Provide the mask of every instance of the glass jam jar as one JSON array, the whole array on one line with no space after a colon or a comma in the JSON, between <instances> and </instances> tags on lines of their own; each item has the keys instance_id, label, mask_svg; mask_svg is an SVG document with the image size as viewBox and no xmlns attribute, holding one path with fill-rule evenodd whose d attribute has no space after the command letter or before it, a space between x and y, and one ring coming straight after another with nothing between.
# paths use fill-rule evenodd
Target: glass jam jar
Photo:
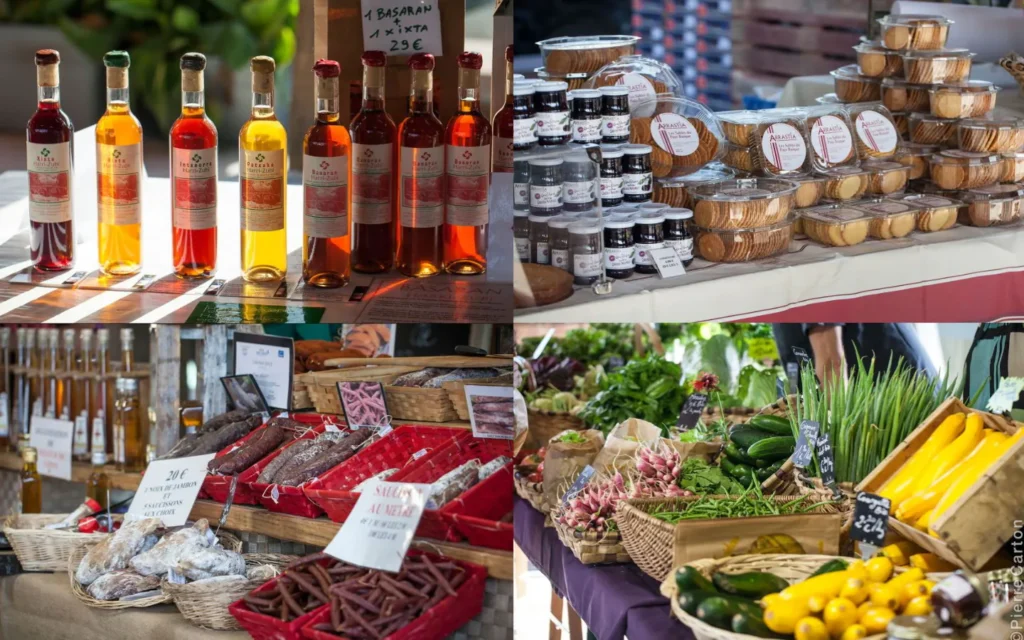
<instances>
[{"instance_id":1,"label":"glass jam jar","mask_svg":"<svg viewBox=\"0 0 1024 640\"><path fill-rule=\"evenodd\" d=\"M520 262L528 264L531 260L531 251L530 232L529 213L525 211L515 210L513 213L513 232L515 249Z\"/></svg>"},{"instance_id":2,"label":"glass jam jar","mask_svg":"<svg viewBox=\"0 0 1024 640\"><path fill-rule=\"evenodd\" d=\"M535 92L535 115L537 127L538 143L543 146L553 146L567 143L570 139L570 116L567 95L568 85L564 82L551 81L539 83L534 86Z\"/></svg>"},{"instance_id":3,"label":"glass jam jar","mask_svg":"<svg viewBox=\"0 0 1024 640\"><path fill-rule=\"evenodd\" d=\"M603 208L615 207L623 203L623 151L618 148L602 148L602 157L600 169L600 190L601 204Z\"/></svg>"},{"instance_id":4,"label":"glass jam jar","mask_svg":"<svg viewBox=\"0 0 1024 640\"><path fill-rule=\"evenodd\" d=\"M624 216L605 220L603 227L604 248L603 252L605 272L608 277L619 279L629 278L634 272L634 256L635 246L633 230L635 225L631 218Z\"/></svg>"},{"instance_id":5,"label":"glass jam jar","mask_svg":"<svg viewBox=\"0 0 1024 640\"><path fill-rule=\"evenodd\" d=\"M513 151L526 151L534 148L538 143L536 121L534 109L534 95L535 91L533 83L515 82L513 88Z\"/></svg>"},{"instance_id":6,"label":"glass jam jar","mask_svg":"<svg viewBox=\"0 0 1024 640\"><path fill-rule=\"evenodd\" d=\"M569 155L565 158L563 166L563 212L577 212L590 211L594 206L598 167L583 151Z\"/></svg>"},{"instance_id":7,"label":"glass jam jar","mask_svg":"<svg viewBox=\"0 0 1024 640\"><path fill-rule=\"evenodd\" d=\"M559 215L547 219L548 232L550 245L551 265L571 272L570 249L568 226L575 221L572 217L565 215Z\"/></svg>"},{"instance_id":8,"label":"glass jam jar","mask_svg":"<svg viewBox=\"0 0 1024 640\"><path fill-rule=\"evenodd\" d=\"M571 107L571 138L573 143L584 144L593 144L600 143L602 139L602 96L599 91L590 89L580 89L573 92L573 99Z\"/></svg>"},{"instance_id":9,"label":"glass jam jar","mask_svg":"<svg viewBox=\"0 0 1024 640\"><path fill-rule=\"evenodd\" d=\"M629 88L623 84L600 87L601 101L601 140L605 143L624 143L629 141L630 131Z\"/></svg>"},{"instance_id":10,"label":"glass jam jar","mask_svg":"<svg viewBox=\"0 0 1024 640\"><path fill-rule=\"evenodd\" d=\"M665 217L664 228L664 237L665 245L674 249L685 267L690 265L693 261L693 237L690 229L694 213L689 209L683 208L670 208L659 212Z\"/></svg>"},{"instance_id":11,"label":"glass jam jar","mask_svg":"<svg viewBox=\"0 0 1024 640\"><path fill-rule=\"evenodd\" d=\"M513 165L513 209L516 211L529 211L530 205L530 168L528 160L514 160Z\"/></svg>"},{"instance_id":12,"label":"glass jam jar","mask_svg":"<svg viewBox=\"0 0 1024 640\"><path fill-rule=\"evenodd\" d=\"M570 250L574 280L574 284L584 286L592 284L601 279L603 258L602 249L602 226L596 218L572 222L568 227Z\"/></svg>"},{"instance_id":13,"label":"glass jam jar","mask_svg":"<svg viewBox=\"0 0 1024 640\"><path fill-rule=\"evenodd\" d=\"M531 249L531 262L536 264L551 265L551 250L548 223L550 216L538 215L531 214L528 219L529 221L529 237Z\"/></svg>"},{"instance_id":14,"label":"glass jam jar","mask_svg":"<svg viewBox=\"0 0 1024 640\"><path fill-rule=\"evenodd\" d=\"M536 158L529 160L529 209L531 214L544 215L554 215L561 212L563 207L563 158Z\"/></svg>"},{"instance_id":15,"label":"glass jam jar","mask_svg":"<svg viewBox=\"0 0 1024 640\"><path fill-rule=\"evenodd\" d=\"M653 187L653 180L651 164L652 146L640 144L628 144L621 147L624 154L623 161L623 198L625 202L638 203L650 201Z\"/></svg>"},{"instance_id":16,"label":"glass jam jar","mask_svg":"<svg viewBox=\"0 0 1024 640\"><path fill-rule=\"evenodd\" d=\"M665 247L664 228L665 217L661 213L651 212L641 212L634 220L633 234L635 247L634 258L635 272L649 274L657 273L657 268L651 250Z\"/></svg>"}]
</instances>

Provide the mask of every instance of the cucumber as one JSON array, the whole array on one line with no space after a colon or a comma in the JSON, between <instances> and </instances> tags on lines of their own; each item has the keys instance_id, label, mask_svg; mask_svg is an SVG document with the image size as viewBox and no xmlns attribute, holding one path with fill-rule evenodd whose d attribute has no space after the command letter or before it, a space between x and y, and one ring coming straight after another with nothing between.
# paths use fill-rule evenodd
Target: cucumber
<instances>
[{"instance_id":1,"label":"cucumber","mask_svg":"<svg viewBox=\"0 0 1024 640\"><path fill-rule=\"evenodd\" d=\"M677 594L677 602L682 610L691 615L696 615L696 611L698 607L704 600L715 597L720 597L720 594L710 592L697 589L688 591L682 591Z\"/></svg>"},{"instance_id":2,"label":"cucumber","mask_svg":"<svg viewBox=\"0 0 1024 640\"><path fill-rule=\"evenodd\" d=\"M716 594L719 592L711 581L693 567L689 566L682 566L676 571L675 580L679 593L686 591L700 590Z\"/></svg>"},{"instance_id":3,"label":"cucumber","mask_svg":"<svg viewBox=\"0 0 1024 640\"><path fill-rule=\"evenodd\" d=\"M755 616L742 613L738 613L733 616L731 623L732 632L763 638L776 639L782 639L790 637L772 632L765 624L762 616Z\"/></svg>"},{"instance_id":4,"label":"cucumber","mask_svg":"<svg viewBox=\"0 0 1024 640\"><path fill-rule=\"evenodd\" d=\"M778 461L771 465L765 468L760 468L755 471L758 480L763 483L767 480L779 470L785 462L785 459Z\"/></svg>"},{"instance_id":5,"label":"cucumber","mask_svg":"<svg viewBox=\"0 0 1024 640\"><path fill-rule=\"evenodd\" d=\"M757 469L764 469L772 465L773 463L772 461L760 458L754 460L753 466Z\"/></svg>"},{"instance_id":6,"label":"cucumber","mask_svg":"<svg viewBox=\"0 0 1024 640\"><path fill-rule=\"evenodd\" d=\"M733 463L740 464L746 464L750 465L755 463L754 459L747 455L745 450L740 448L734 442L729 442L724 448L724 453Z\"/></svg>"},{"instance_id":7,"label":"cucumber","mask_svg":"<svg viewBox=\"0 0 1024 640\"><path fill-rule=\"evenodd\" d=\"M739 596L756 600L772 593L778 593L790 585L787 581L773 574L766 572L749 572L738 574L717 573L713 574L713 584L723 593Z\"/></svg>"},{"instance_id":8,"label":"cucumber","mask_svg":"<svg viewBox=\"0 0 1024 640\"><path fill-rule=\"evenodd\" d=\"M753 483L752 477L753 469L751 466L744 464L738 464L734 463L726 457L721 460L720 465L723 471L728 475L738 481L746 487L750 487Z\"/></svg>"},{"instance_id":9,"label":"cucumber","mask_svg":"<svg viewBox=\"0 0 1024 640\"><path fill-rule=\"evenodd\" d=\"M778 416L770 415L755 415L749 420L747 424L775 435L792 435L793 431L789 420Z\"/></svg>"},{"instance_id":10,"label":"cucumber","mask_svg":"<svg viewBox=\"0 0 1024 640\"><path fill-rule=\"evenodd\" d=\"M729 432L729 439L740 448L747 449L747 455L754 457L749 451L749 447L761 440L768 438L773 437L773 434L759 429L744 425L739 425L732 428Z\"/></svg>"},{"instance_id":11,"label":"cucumber","mask_svg":"<svg viewBox=\"0 0 1024 640\"><path fill-rule=\"evenodd\" d=\"M760 440L749 447L747 451L748 455L756 459L761 458L767 459L773 461L783 458L787 458L794 452L796 439L791 436L775 436L769 438Z\"/></svg>"},{"instance_id":12,"label":"cucumber","mask_svg":"<svg viewBox=\"0 0 1024 640\"><path fill-rule=\"evenodd\" d=\"M751 616L763 616L761 608L754 602L737 597L723 596L713 596L703 600L696 608L696 617L708 624L726 630L731 630L732 617L739 613L745 613Z\"/></svg>"},{"instance_id":13,"label":"cucumber","mask_svg":"<svg viewBox=\"0 0 1024 640\"><path fill-rule=\"evenodd\" d=\"M834 559L826 562L822 565L813 573L808 577L814 577L819 575L841 571L845 571L848 567L847 562L841 559Z\"/></svg>"}]
</instances>

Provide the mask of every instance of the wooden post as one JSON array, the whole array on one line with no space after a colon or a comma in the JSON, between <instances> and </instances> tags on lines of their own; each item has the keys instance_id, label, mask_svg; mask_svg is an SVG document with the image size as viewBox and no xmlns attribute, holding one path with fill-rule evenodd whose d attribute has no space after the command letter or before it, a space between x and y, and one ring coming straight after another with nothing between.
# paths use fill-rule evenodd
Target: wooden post
<instances>
[{"instance_id":1,"label":"wooden post","mask_svg":"<svg viewBox=\"0 0 1024 640\"><path fill-rule=\"evenodd\" d=\"M221 377L228 375L228 336L227 325L207 325L203 327L204 338L197 351L199 362L199 382L201 392L199 396L202 402L204 416L212 417L226 411L226 396L223 386L220 381Z\"/></svg>"},{"instance_id":2,"label":"wooden post","mask_svg":"<svg viewBox=\"0 0 1024 640\"><path fill-rule=\"evenodd\" d=\"M152 383L156 390L155 397L156 426L151 436L151 443L156 445L157 455L162 455L171 449L180 437L180 423L179 419L181 375L180 356L180 326L165 324L158 324L151 327L151 346L152 372Z\"/></svg>"}]
</instances>

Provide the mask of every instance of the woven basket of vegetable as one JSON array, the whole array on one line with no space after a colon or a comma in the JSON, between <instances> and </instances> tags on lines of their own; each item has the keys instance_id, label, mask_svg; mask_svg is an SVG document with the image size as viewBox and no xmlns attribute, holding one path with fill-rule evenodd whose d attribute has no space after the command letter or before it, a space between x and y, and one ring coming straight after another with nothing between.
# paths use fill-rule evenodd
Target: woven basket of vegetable
<instances>
[{"instance_id":1,"label":"woven basket of vegetable","mask_svg":"<svg viewBox=\"0 0 1024 640\"><path fill-rule=\"evenodd\" d=\"M91 545L103 540L103 534L47 529L45 525L61 522L68 514L13 514L8 517L3 529L24 571L52 572L65 570L72 551L80 545ZM121 520L121 515L114 515L115 520Z\"/></svg>"},{"instance_id":2,"label":"woven basket of vegetable","mask_svg":"<svg viewBox=\"0 0 1024 640\"><path fill-rule=\"evenodd\" d=\"M528 449L546 446L550 439L565 430L582 430L586 428L584 422L576 416L566 413L557 413L528 409L528 442L534 446L527 445Z\"/></svg>"},{"instance_id":3,"label":"woven basket of vegetable","mask_svg":"<svg viewBox=\"0 0 1024 640\"><path fill-rule=\"evenodd\" d=\"M710 404L705 407L702 418L705 422L713 422L722 417L731 424L747 423L754 415L773 415L781 417L787 417L789 412L788 404L786 399L780 399L779 401L760 409L743 407L734 407L725 409L724 415L717 405Z\"/></svg>"},{"instance_id":4,"label":"woven basket of vegetable","mask_svg":"<svg viewBox=\"0 0 1024 640\"><path fill-rule=\"evenodd\" d=\"M337 382L380 382L385 385L389 384L402 375L420 370L419 367L385 365L373 367L355 367L322 371L303 374L309 396L316 411L320 413L337 414L343 413L337 387Z\"/></svg>"},{"instance_id":5,"label":"woven basket of vegetable","mask_svg":"<svg viewBox=\"0 0 1024 640\"><path fill-rule=\"evenodd\" d=\"M507 387L511 385L512 381L510 376L499 376L499 377L475 379L459 380L451 381L442 383L442 388L446 391L459 419L465 421L469 421L469 410L465 395L465 387L467 384L489 386L503 386Z\"/></svg>"},{"instance_id":6,"label":"woven basket of vegetable","mask_svg":"<svg viewBox=\"0 0 1024 640\"><path fill-rule=\"evenodd\" d=\"M516 472L514 475L515 488L517 495L528 501L533 508L547 515L550 513L551 506L544 500L543 483L531 481L526 476Z\"/></svg>"},{"instance_id":7,"label":"woven basket of vegetable","mask_svg":"<svg viewBox=\"0 0 1024 640\"><path fill-rule=\"evenodd\" d=\"M582 532L563 524L552 518L554 527L561 541L575 556L583 564L610 564L627 563L631 561L630 556L623 545L620 533L615 530L610 530L599 533L594 531L586 531Z\"/></svg>"},{"instance_id":8,"label":"woven basket of vegetable","mask_svg":"<svg viewBox=\"0 0 1024 640\"><path fill-rule=\"evenodd\" d=\"M446 389L433 388L385 386L384 390L389 413L393 419L433 422L446 422L455 421L459 417Z\"/></svg>"},{"instance_id":9,"label":"woven basket of vegetable","mask_svg":"<svg viewBox=\"0 0 1024 640\"><path fill-rule=\"evenodd\" d=\"M786 535L785 526L776 532L771 528L774 516L832 516L833 522L822 523L828 537L832 537L828 530L835 530L832 545L838 550L839 510L836 505L815 500L819 495L810 494L803 496L752 496L746 500L739 496L694 496L678 498L644 498L627 500L619 504L616 514L616 519L624 547L635 564L643 571L657 580L663 580L670 572L673 566L678 527L687 523L700 522L702 526L712 526L705 523L713 522L725 528L738 527L765 529L766 534L752 533L753 543L747 542L751 553L764 553L780 550L800 554L805 553L805 548L791 536Z\"/></svg>"},{"instance_id":10,"label":"woven basket of vegetable","mask_svg":"<svg viewBox=\"0 0 1024 640\"><path fill-rule=\"evenodd\" d=\"M715 573L734 574L753 572L767 572L786 580L790 585L803 581L828 562L836 560L836 556L816 555L800 555L769 554L765 555L744 555L715 559L698 560L685 565L695 569L710 581ZM662 594L669 599L673 615L691 629L697 640L758 640L762 637L719 628L687 612L679 605L679 589L673 571L662 582L660 589ZM864 640L884 640L885 634L870 636Z\"/></svg>"}]
</instances>

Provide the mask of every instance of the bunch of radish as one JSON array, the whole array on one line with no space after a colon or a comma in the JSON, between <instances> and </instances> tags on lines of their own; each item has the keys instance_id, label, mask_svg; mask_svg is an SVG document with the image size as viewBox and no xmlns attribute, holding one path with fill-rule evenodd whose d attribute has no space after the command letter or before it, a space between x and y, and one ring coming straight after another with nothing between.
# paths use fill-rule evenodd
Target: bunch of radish
<instances>
[{"instance_id":1,"label":"bunch of radish","mask_svg":"<svg viewBox=\"0 0 1024 640\"><path fill-rule=\"evenodd\" d=\"M624 478L617 470L614 475L591 481L573 497L569 499L567 504L556 517L558 522L579 531L593 531L602 533L612 528L614 515L619 501L630 497Z\"/></svg>"},{"instance_id":2,"label":"bunch of radish","mask_svg":"<svg viewBox=\"0 0 1024 640\"><path fill-rule=\"evenodd\" d=\"M679 487L679 481L682 470L682 462L681 455L671 447L658 443L653 448L645 445L638 447L636 455L636 464L637 476L634 480L631 497L683 497L693 495L690 491L684 490Z\"/></svg>"}]
</instances>

